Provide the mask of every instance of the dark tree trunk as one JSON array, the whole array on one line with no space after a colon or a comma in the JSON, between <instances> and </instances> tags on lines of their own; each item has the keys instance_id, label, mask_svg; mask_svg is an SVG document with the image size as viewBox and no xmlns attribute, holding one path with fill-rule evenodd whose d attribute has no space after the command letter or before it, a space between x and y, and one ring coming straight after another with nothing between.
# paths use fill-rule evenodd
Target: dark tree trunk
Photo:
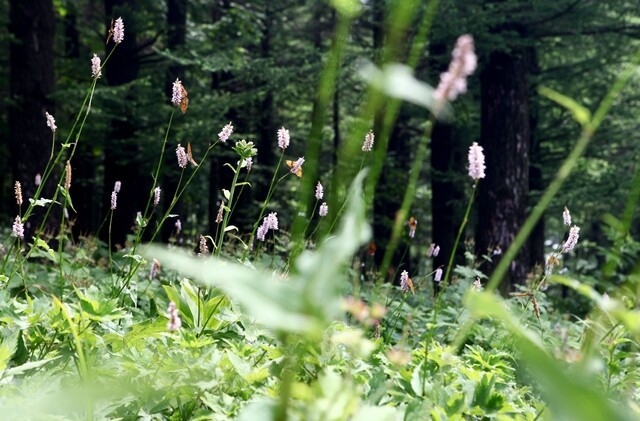
<instances>
[{"instance_id":1,"label":"dark tree trunk","mask_svg":"<svg viewBox=\"0 0 640 421\"><path fill-rule=\"evenodd\" d=\"M538 129L539 111L539 103L535 98L531 103L530 119L531 123L531 159L529 177L530 203L534 204L537 203L545 188L543 173L542 168L543 164L540 154L540 145ZM545 231L544 217L542 217L536 225L529 239L530 257L530 267L533 268L537 266L544 268L545 260L544 253ZM530 74L539 76L540 70L535 49L533 46L528 49L529 69ZM537 90L535 86L531 86L532 96Z\"/></svg>"},{"instance_id":2,"label":"dark tree trunk","mask_svg":"<svg viewBox=\"0 0 640 421\"><path fill-rule=\"evenodd\" d=\"M167 0L167 24L168 28L167 41L167 47L169 51L179 52L184 49L186 42L186 28L187 20L188 0ZM176 146L171 142L167 147L164 160L163 181L161 187L164 193L163 198L163 204L165 208L169 207L173 199L173 194L178 186L179 172L175 164L175 155L173 152ZM168 67L166 76L165 91L168 96L171 91L173 82L179 78L188 86L188 81L184 81L184 66L176 62L171 62ZM174 221L170 221L162 227L162 235L163 241L167 242L175 229ZM182 205L183 201L179 201L170 213L179 215L178 218L184 221L186 216ZM177 125L180 112L176 109L174 117L174 129Z\"/></svg>"},{"instance_id":3,"label":"dark tree trunk","mask_svg":"<svg viewBox=\"0 0 640 421\"><path fill-rule=\"evenodd\" d=\"M121 191L118 195L117 208L114 212L111 236L112 245L123 245L135 222L135 216L138 211L143 211L149 194L146 183L141 183L139 152L139 147L134 138L136 129L130 117L135 111L128 106L127 93L125 99L121 108L121 113L111 121L111 127L105 143L104 162L105 169L104 184L104 193L105 214L109 212L110 206L110 196L116 181L122 181ZM139 67L137 51L135 27L126 23L132 21L126 17L132 15L134 3L130 0L105 0L105 10L108 22L122 15L125 25L125 34L124 41L119 44L107 63L105 75L109 86L121 86L132 82L137 78ZM108 240L108 231L104 229L100 236L104 240ZM114 46L112 39L107 46L107 52Z\"/></svg>"},{"instance_id":4,"label":"dark tree trunk","mask_svg":"<svg viewBox=\"0 0 640 421\"><path fill-rule=\"evenodd\" d=\"M433 257L433 268L446 267L449 257L454 245L457 228L461 224L464 213L465 194L464 187L458 179L461 171L460 162L465 162L466 158L462 146L462 139L456 138L454 127L450 122L438 121L433 130L430 145L431 150L430 161L432 198L431 202L432 226L432 242L438 245L441 251L437 256ZM430 57L444 57L445 61L430 60L430 68L438 70L432 76L433 80L439 80L440 73L446 71L450 55L450 43L440 42L429 45ZM463 253L463 248L459 247L456 251L458 259ZM433 282L434 292L438 291L439 282Z\"/></svg>"},{"instance_id":5,"label":"dark tree trunk","mask_svg":"<svg viewBox=\"0 0 640 421\"><path fill-rule=\"evenodd\" d=\"M492 255L496 249L506 250L512 243L525 218L529 185L530 124L529 113L529 94L526 53L521 49L513 49L508 53L497 51L491 52L481 75L481 138L480 145L484 148L486 159L486 178L481 180L477 200L479 212L478 227L476 234L476 250L479 255L486 254ZM503 291L508 291L512 285L525 283L529 269L529 254L526 242L519 254L510 266L507 277L502 284ZM483 269L489 273L493 271L495 263L501 256L495 256L494 265Z\"/></svg>"},{"instance_id":6,"label":"dark tree trunk","mask_svg":"<svg viewBox=\"0 0 640 421\"><path fill-rule=\"evenodd\" d=\"M460 167L460 162L465 162L466 157L460 147L462 139L456 139L454 135L454 127L444 122L438 122L434 128L431 141L431 152L430 161L431 165L432 211L432 242L440 247L440 253L433 258L433 268L446 267L450 254L453 249L457 230L462 222L464 211L461 205L467 200L459 177ZM456 255L460 257L463 253L463 248L459 245ZM434 292L436 289L439 284L434 282Z\"/></svg>"},{"instance_id":7,"label":"dark tree trunk","mask_svg":"<svg viewBox=\"0 0 640 421\"><path fill-rule=\"evenodd\" d=\"M70 191L77 214L70 216L71 220L75 220L73 224L73 233L76 238L83 235L87 235L97 230L99 222L99 216L100 208L96 205L96 158L93 153L94 143L89 139L83 139L79 143L72 163L73 175L73 183ZM80 37L77 22L77 12L76 5L71 2L67 4L68 10L64 18L65 38L65 57L71 61L80 62Z\"/></svg>"},{"instance_id":8,"label":"dark tree trunk","mask_svg":"<svg viewBox=\"0 0 640 421\"><path fill-rule=\"evenodd\" d=\"M51 0L10 0L10 32L14 38L10 48L10 90L9 125L10 135L9 146L14 180L21 182L25 201L34 195L36 188L34 181L36 174L43 172L50 157L52 133L46 124L45 111L55 116L54 105L49 96L54 90L53 46L54 34L54 12ZM29 238L42 220L39 211L26 224L25 240ZM60 172L55 171L45 187L43 197L52 198ZM53 212L47 222L52 228L58 226L56 219L57 212Z\"/></svg>"}]
</instances>

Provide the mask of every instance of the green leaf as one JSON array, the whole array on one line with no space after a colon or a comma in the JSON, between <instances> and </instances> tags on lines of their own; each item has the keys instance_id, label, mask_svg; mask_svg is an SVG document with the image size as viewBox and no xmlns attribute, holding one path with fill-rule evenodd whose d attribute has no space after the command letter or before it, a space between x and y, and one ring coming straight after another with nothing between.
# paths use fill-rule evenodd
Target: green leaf
<instances>
[{"instance_id":1,"label":"green leaf","mask_svg":"<svg viewBox=\"0 0 640 421\"><path fill-rule=\"evenodd\" d=\"M62 186L59 186L59 189L61 193L66 200L66 203L70 206L73 211L77 213L77 212L74 207L73 204L70 194L71 193Z\"/></svg>"},{"instance_id":2,"label":"green leaf","mask_svg":"<svg viewBox=\"0 0 640 421\"><path fill-rule=\"evenodd\" d=\"M538 93L559 104L571 112L575 120L583 126L589 123L591 119L591 114L589 110L576 102L576 101L552 89L542 86L538 87Z\"/></svg>"},{"instance_id":3,"label":"green leaf","mask_svg":"<svg viewBox=\"0 0 640 421\"><path fill-rule=\"evenodd\" d=\"M2 342L0 345L0 371L4 371L6 369L11 358L17 349L19 330L16 330L7 336L3 337Z\"/></svg>"}]
</instances>

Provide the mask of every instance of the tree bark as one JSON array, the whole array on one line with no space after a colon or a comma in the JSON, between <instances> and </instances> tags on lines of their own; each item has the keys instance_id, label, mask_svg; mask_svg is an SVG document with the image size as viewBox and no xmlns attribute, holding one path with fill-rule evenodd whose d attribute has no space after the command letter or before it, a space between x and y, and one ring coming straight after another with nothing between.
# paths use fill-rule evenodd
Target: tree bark
<instances>
[{"instance_id":1,"label":"tree bark","mask_svg":"<svg viewBox=\"0 0 640 421\"><path fill-rule=\"evenodd\" d=\"M106 215L110 210L110 196L116 181L121 181L122 185L117 202L117 208L114 212L111 230L111 241L113 245L124 245L127 234L131 233L135 222L135 216L138 211L143 211L149 194L147 190L147 183L142 183L139 171L140 162L139 157L139 146L134 140L136 129L129 115L135 112L127 106L128 102L127 98L128 94L125 95L120 115L112 119L104 150L104 165L105 169L104 184L104 209ZM134 25L127 25L131 20L126 17L132 15L134 4L133 0L105 0L105 10L108 23L122 15L125 25L125 34L124 41L119 44L107 63L105 74L109 86L119 86L127 84L135 80L138 76L139 62L137 55L136 33ZM106 241L109 235L108 230L103 230L100 237ZM114 45L111 39L106 48L109 52Z\"/></svg>"},{"instance_id":2,"label":"tree bark","mask_svg":"<svg viewBox=\"0 0 640 421\"><path fill-rule=\"evenodd\" d=\"M167 25L168 29L167 38L167 47L169 51L178 52L184 49L186 45L186 31L188 4L188 0L167 0ZM173 194L178 186L179 172L175 164L175 155L173 152L176 146L172 143L168 143L164 159L162 183L163 197L163 205L166 209L170 206L173 199ZM168 95L172 88L173 83L177 78L184 79L184 66L176 62L171 62L167 68L165 87L165 91ZM162 228L162 237L163 241L167 242L175 230L175 221L169 220ZM179 215L178 217L181 221L185 221L183 201L179 201L170 213ZM178 119L176 118L180 112L176 109L172 126L175 129L178 125Z\"/></svg>"},{"instance_id":3,"label":"tree bark","mask_svg":"<svg viewBox=\"0 0 640 421\"><path fill-rule=\"evenodd\" d=\"M507 249L512 243L525 218L529 185L529 164L530 136L528 70L526 55L522 49L513 49L508 53L501 51L494 51L489 54L487 62L481 74L481 144L484 148L486 159L486 178L481 180L477 199L479 212L478 227L476 234L476 250L479 255L485 254L494 255L493 264L483 268L484 272L491 273L497 260L501 257L498 253ZM525 283L529 269L529 257L528 246L526 242L517 257L510 266L507 277L502 284L504 292L508 291L511 285Z\"/></svg>"},{"instance_id":4,"label":"tree bark","mask_svg":"<svg viewBox=\"0 0 640 421\"><path fill-rule=\"evenodd\" d=\"M55 116L54 102L49 97L54 89L54 60L53 51L54 29L54 14L52 0L11 0L9 29L14 39L10 47L10 86L9 127L10 133L9 148L14 181L21 181L25 201L34 195L36 188L34 181L36 174L43 172L49 159L52 141L52 132L46 124L45 111ZM42 220L41 212L36 212L26 224L25 239L29 239ZM51 198L55 190L59 172L54 172L43 192L43 197ZM57 212L52 212L47 223L52 227L58 227Z\"/></svg>"}]
</instances>

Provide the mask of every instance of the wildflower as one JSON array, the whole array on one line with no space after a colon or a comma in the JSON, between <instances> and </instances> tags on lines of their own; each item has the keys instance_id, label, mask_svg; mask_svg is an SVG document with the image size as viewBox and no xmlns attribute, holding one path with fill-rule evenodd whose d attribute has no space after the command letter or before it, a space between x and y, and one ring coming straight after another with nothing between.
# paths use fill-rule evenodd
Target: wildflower
<instances>
[{"instance_id":1,"label":"wildflower","mask_svg":"<svg viewBox=\"0 0 640 421\"><path fill-rule=\"evenodd\" d=\"M443 273L443 269L441 268L437 268L434 274L434 281L437 282L441 282Z\"/></svg>"},{"instance_id":2,"label":"wildflower","mask_svg":"<svg viewBox=\"0 0 640 421\"><path fill-rule=\"evenodd\" d=\"M117 193L114 189L111 194L111 210L115 210L117 207Z\"/></svg>"},{"instance_id":3,"label":"wildflower","mask_svg":"<svg viewBox=\"0 0 640 421\"><path fill-rule=\"evenodd\" d=\"M437 257L439 253L440 249L441 248L434 243L431 243L430 247L428 251L428 257Z\"/></svg>"},{"instance_id":4,"label":"wildflower","mask_svg":"<svg viewBox=\"0 0 640 421\"><path fill-rule=\"evenodd\" d=\"M570 228L569 236L568 237L562 248L562 253L571 252L576 245L579 238L579 234L580 228L574 225L574 226Z\"/></svg>"},{"instance_id":5,"label":"wildflower","mask_svg":"<svg viewBox=\"0 0 640 421\"><path fill-rule=\"evenodd\" d=\"M216 224L220 224L223 220L224 210L225 201L223 199L222 201L218 210L218 211L215 222Z\"/></svg>"},{"instance_id":6,"label":"wildflower","mask_svg":"<svg viewBox=\"0 0 640 421\"><path fill-rule=\"evenodd\" d=\"M121 17L119 17L115 22L113 34L113 39L116 44L117 44L121 43L124 39L124 26L123 21Z\"/></svg>"},{"instance_id":7,"label":"wildflower","mask_svg":"<svg viewBox=\"0 0 640 421\"><path fill-rule=\"evenodd\" d=\"M468 173L471 178L477 181L478 180L485 177L485 160L483 152L483 148L479 146L477 142L473 142L469 149L468 156L469 164Z\"/></svg>"},{"instance_id":8,"label":"wildflower","mask_svg":"<svg viewBox=\"0 0 640 421\"><path fill-rule=\"evenodd\" d=\"M156 187L154 190L154 198L153 202L154 206L157 206L159 204L161 195L161 189L160 187Z\"/></svg>"},{"instance_id":9,"label":"wildflower","mask_svg":"<svg viewBox=\"0 0 640 421\"><path fill-rule=\"evenodd\" d=\"M410 238L414 238L417 227L417 221L413 216L409 219L408 223L409 227L409 236Z\"/></svg>"},{"instance_id":10,"label":"wildflower","mask_svg":"<svg viewBox=\"0 0 640 421\"><path fill-rule=\"evenodd\" d=\"M366 136L364 142L362 146L362 151L365 152L369 152L372 150L374 142L374 138L375 138L374 134L372 130L370 130Z\"/></svg>"},{"instance_id":11,"label":"wildflower","mask_svg":"<svg viewBox=\"0 0 640 421\"><path fill-rule=\"evenodd\" d=\"M303 164L305 161L304 157L301 157L293 164L290 170L291 173L297 175L300 171L301 173L301 168Z\"/></svg>"},{"instance_id":12,"label":"wildflower","mask_svg":"<svg viewBox=\"0 0 640 421\"><path fill-rule=\"evenodd\" d=\"M228 124L224 126L220 133L219 132L218 136L221 142L226 143L226 142L233 132L233 127L230 121Z\"/></svg>"},{"instance_id":13,"label":"wildflower","mask_svg":"<svg viewBox=\"0 0 640 421\"><path fill-rule=\"evenodd\" d=\"M268 233L269 229L274 230L279 230L278 226L277 213L271 213L263 218L263 222L257 231L256 237L261 241L265 241L266 235Z\"/></svg>"},{"instance_id":14,"label":"wildflower","mask_svg":"<svg viewBox=\"0 0 640 421\"><path fill-rule=\"evenodd\" d=\"M473 288L476 290L481 291L482 289L482 284L479 277L477 277L475 281L473 283Z\"/></svg>"},{"instance_id":15,"label":"wildflower","mask_svg":"<svg viewBox=\"0 0 640 421\"><path fill-rule=\"evenodd\" d=\"M167 327L170 332L175 332L181 328L181 320L179 315L179 311L176 306L175 302L170 302L168 310L169 322Z\"/></svg>"},{"instance_id":16,"label":"wildflower","mask_svg":"<svg viewBox=\"0 0 640 421\"><path fill-rule=\"evenodd\" d=\"M203 256L209 253L206 237L202 235L200 235L199 247L199 251L198 256Z\"/></svg>"},{"instance_id":17,"label":"wildflower","mask_svg":"<svg viewBox=\"0 0 640 421\"><path fill-rule=\"evenodd\" d=\"M278 140L278 147L279 147L284 150L285 149L289 146L290 142L290 138L289 131L283 127L279 129L277 134Z\"/></svg>"},{"instance_id":18,"label":"wildflower","mask_svg":"<svg viewBox=\"0 0 640 421\"><path fill-rule=\"evenodd\" d=\"M389 361L392 365L399 366L405 366L411 362L411 354L405 351L399 349L394 347L387 351L387 357Z\"/></svg>"},{"instance_id":19,"label":"wildflower","mask_svg":"<svg viewBox=\"0 0 640 421\"><path fill-rule=\"evenodd\" d=\"M16 238L24 239L24 225L21 220L21 216L16 216L15 220L12 227L12 232L13 236L18 237Z\"/></svg>"},{"instance_id":20,"label":"wildflower","mask_svg":"<svg viewBox=\"0 0 640 421\"><path fill-rule=\"evenodd\" d=\"M400 286L403 292L406 293L409 291L409 286L408 282L409 278L408 273L406 270L401 273L400 282Z\"/></svg>"},{"instance_id":21,"label":"wildflower","mask_svg":"<svg viewBox=\"0 0 640 421\"><path fill-rule=\"evenodd\" d=\"M249 173L251 171L252 165L253 162L251 157L245 159L247 171Z\"/></svg>"},{"instance_id":22,"label":"wildflower","mask_svg":"<svg viewBox=\"0 0 640 421\"><path fill-rule=\"evenodd\" d=\"M364 322L369 316L369 310L365 303L361 299L357 299L350 295L343 303L343 308L353 316L357 320L360 322Z\"/></svg>"},{"instance_id":23,"label":"wildflower","mask_svg":"<svg viewBox=\"0 0 640 421\"><path fill-rule=\"evenodd\" d=\"M322 217L326 216L328 213L328 206L326 202L323 202L320 206L319 211L319 215Z\"/></svg>"},{"instance_id":24,"label":"wildflower","mask_svg":"<svg viewBox=\"0 0 640 421\"><path fill-rule=\"evenodd\" d=\"M386 315L387 311L387 309L382 305L378 303L373 303L370 309L370 314L373 319L377 321L381 319Z\"/></svg>"},{"instance_id":25,"label":"wildflower","mask_svg":"<svg viewBox=\"0 0 640 421\"><path fill-rule=\"evenodd\" d=\"M21 185L22 184L18 181L16 181L14 186L16 201L16 202L20 207L22 205L23 201Z\"/></svg>"},{"instance_id":26,"label":"wildflower","mask_svg":"<svg viewBox=\"0 0 640 421\"><path fill-rule=\"evenodd\" d=\"M47 125L51 130L54 134L57 129L57 126L56 126L54 117L52 115L45 111L45 116L47 121Z\"/></svg>"},{"instance_id":27,"label":"wildflower","mask_svg":"<svg viewBox=\"0 0 640 421\"><path fill-rule=\"evenodd\" d=\"M181 82L178 77L173 83L172 88L172 97L171 101L173 105L180 105L182 101L183 97L183 87Z\"/></svg>"},{"instance_id":28,"label":"wildflower","mask_svg":"<svg viewBox=\"0 0 640 421\"><path fill-rule=\"evenodd\" d=\"M570 226L571 224L571 216L569 211L567 207L565 205L563 213L563 221L564 225Z\"/></svg>"},{"instance_id":29,"label":"wildflower","mask_svg":"<svg viewBox=\"0 0 640 421\"><path fill-rule=\"evenodd\" d=\"M176 153L179 167L185 169L188 163L188 158L185 150L179 143L176 149Z\"/></svg>"},{"instance_id":30,"label":"wildflower","mask_svg":"<svg viewBox=\"0 0 640 421\"><path fill-rule=\"evenodd\" d=\"M71 185L72 177L72 170L70 162L71 161L67 161L65 168L65 181L64 186L65 190L69 191Z\"/></svg>"},{"instance_id":31,"label":"wildflower","mask_svg":"<svg viewBox=\"0 0 640 421\"><path fill-rule=\"evenodd\" d=\"M35 186L39 186L41 184L42 178L40 173L36 174L34 181Z\"/></svg>"},{"instance_id":32,"label":"wildflower","mask_svg":"<svg viewBox=\"0 0 640 421\"><path fill-rule=\"evenodd\" d=\"M160 271L160 266L161 268L160 262L156 259L154 258L151 266L150 273L150 279L153 279L157 277Z\"/></svg>"},{"instance_id":33,"label":"wildflower","mask_svg":"<svg viewBox=\"0 0 640 421\"><path fill-rule=\"evenodd\" d=\"M277 230L279 229L278 224L277 213L273 212L266 217L269 225L269 228L273 230Z\"/></svg>"},{"instance_id":34,"label":"wildflower","mask_svg":"<svg viewBox=\"0 0 640 421\"><path fill-rule=\"evenodd\" d=\"M452 101L456 99L458 95L466 92L467 88L467 77L473 73L477 66L477 59L474 49L474 42L471 35L463 35L458 38L452 54L452 58L448 70L440 75L440 81L438 86L434 93L434 98L439 101L447 100Z\"/></svg>"},{"instance_id":35,"label":"wildflower","mask_svg":"<svg viewBox=\"0 0 640 421\"><path fill-rule=\"evenodd\" d=\"M182 229L181 221L178 219L177 219L174 225L176 230L176 234L179 235Z\"/></svg>"},{"instance_id":36,"label":"wildflower","mask_svg":"<svg viewBox=\"0 0 640 421\"><path fill-rule=\"evenodd\" d=\"M317 200L322 200L323 198L324 193L322 184L318 181L316 188L315 196Z\"/></svg>"},{"instance_id":37,"label":"wildflower","mask_svg":"<svg viewBox=\"0 0 640 421\"><path fill-rule=\"evenodd\" d=\"M121 189L121 181L115 181L113 191L116 191L114 192L119 193Z\"/></svg>"},{"instance_id":38,"label":"wildflower","mask_svg":"<svg viewBox=\"0 0 640 421\"><path fill-rule=\"evenodd\" d=\"M101 58L94 53L92 58L91 61L91 65L92 77L95 78L100 78L101 76Z\"/></svg>"}]
</instances>

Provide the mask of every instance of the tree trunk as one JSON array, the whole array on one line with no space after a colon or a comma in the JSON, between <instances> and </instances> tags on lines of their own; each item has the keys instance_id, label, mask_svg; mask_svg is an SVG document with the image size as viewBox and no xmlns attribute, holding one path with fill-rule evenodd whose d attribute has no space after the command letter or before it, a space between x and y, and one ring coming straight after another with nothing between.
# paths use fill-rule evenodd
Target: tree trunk
<instances>
[{"instance_id":1,"label":"tree trunk","mask_svg":"<svg viewBox=\"0 0 640 421\"><path fill-rule=\"evenodd\" d=\"M54 12L51 0L10 0L10 32L14 38L10 48L10 93L11 103L8 116L10 133L9 148L14 180L21 182L25 201L34 195L36 188L34 181L36 174L43 172L50 157L52 138L52 132L46 124L45 111L55 116L54 104L49 97L54 89L54 60L53 51L54 29ZM26 224L25 239L29 239L41 222L41 212L37 212ZM43 197L52 198L60 172L54 171L43 192ZM57 212L53 212L46 223L56 230L59 225L56 219Z\"/></svg>"},{"instance_id":2,"label":"tree trunk","mask_svg":"<svg viewBox=\"0 0 640 421\"><path fill-rule=\"evenodd\" d=\"M131 233L135 222L135 216L138 211L143 211L149 193L146 189L147 185L140 182L141 178L139 171L140 162L139 157L139 146L134 140L136 129L130 117L135 111L129 108L126 93L121 114L111 121L111 127L106 139L104 151L104 164L105 168L103 201L106 215L110 210L110 196L116 181L121 181L122 185L117 202L117 208L114 212L111 230L111 240L113 245L124 245L127 234ZM126 16L132 16L134 3L130 0L105 0L105 10L108 22L122 16L125 23L125 37L123 42L119 44L107 63L105 74L109 86L119 86L127 84L133 81L137 78L139 66L137 52L135 26L126 24L131 21ZM100 237L106 241L109 235L108 230L103 230ZM106 48L109 52L114 45L111 39Z\"/></svg>"},{"instance_id":3,"label":"tree trunk","mask_svg":"<svg viewBox=\"0 0 640 421\"><path fill-rule=\"evenodd\" d=\"M167 41L167 46L168 50L178 52L184 49L186 42L186 28L187 20L188 0L167 0L167 24L168 28ZM169 207L173 199L173 194L178 186L179 172L175 164L175 155L173 152L176 146L172 143L168 143L164 159L162 183L161 187L163 192L163 204L165 208ZM179 78L188 86L188 81L184 81L184 66L176 62L171 62L167 69L165 87L165 91L168 95L172 88L173 82ZM169 221L162 227L162 238L166 243L175 229L174 221ZM183 201L179 201L170 213L179 215L178 218L185 222L186 216L184 213ZM178 120L176 118L180 112L176 109L173 122L172 127L176 128Z\"/></svg>"},{"instance_id":4,"label":"tree trunk","mask_svg":"<svg viewBox=\"0 0 640 421\"><path fill-rule=\"evenodd\" d=\"M529 185L529 162L530 140L529 96L526 53L521 49L512 49L510 53L495 51L489 54L488 60L481 74L481 145L484 149L486 158L486 178L481 180L477 200L479 212L478 227L476 234L476 250L479 255L484 254L495 255L493 264L482 269L491 274L499 257L498 253L505 250L511 245L525 218ZM511 285L525 283L529 269L529 255L527 242L510 266L507 277L501 286L504 292L508 291Z\"/></svg>"}]
</instances>

